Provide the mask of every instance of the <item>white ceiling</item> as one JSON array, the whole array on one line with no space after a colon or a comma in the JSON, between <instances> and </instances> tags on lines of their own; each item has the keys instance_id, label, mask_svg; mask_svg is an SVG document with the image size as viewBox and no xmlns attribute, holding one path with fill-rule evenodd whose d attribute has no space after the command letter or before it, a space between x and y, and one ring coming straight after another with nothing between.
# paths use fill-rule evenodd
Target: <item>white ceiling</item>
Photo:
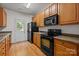
<instances>
[{"instance_id":1,"label":"white ceiling","mask_svg":"<svg viewBox=\"0 0 79 59\"><path fill-rule=\"evenodd\" d=\"M31 15L35 15L36 13L40 11L50 3L31 3L30 8L26 8L25 5L25 3L3 3L1 4L0 4L2 7L12 10L23 13ZM27 3L26 2L26 4L27 4Z\"/></svg>"}]
</instances>

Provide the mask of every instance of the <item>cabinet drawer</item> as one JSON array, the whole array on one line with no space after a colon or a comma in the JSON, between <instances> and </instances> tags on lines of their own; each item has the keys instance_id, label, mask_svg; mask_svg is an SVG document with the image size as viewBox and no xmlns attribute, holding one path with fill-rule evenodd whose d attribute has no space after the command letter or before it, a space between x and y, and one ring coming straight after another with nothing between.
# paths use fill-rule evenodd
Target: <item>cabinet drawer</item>
<instances>
[{"instance_id":1,"label":"cabinet drawer","mask_svg":"<svg viewBox=\"0 0 79 59\"><path fill-rule=\"evenodd\" d=\"M57 44L56 44L54 48L54 55L59 56L63 56L64 55L65 57L66 52L64 51L66 51L64 46Z\"/></svg>"},{"instance_id":2,"label":"cabinet drawer","mask_svg":"<svg viewBox=\"0 0 79 59\"><path fill-rule=\"evenodd\" d=\"M71 49L77 49L77 45L71 42L62 40L56 39L55 40L55 44L59 44Z\"/></svg>"},{"instance_id":3,"label":"cabinet drawer","mask_svg":"<svg viewBox=\"0 0 79 59\"><path fill-rule=\"evenodd\" d=\"M68 48L72 49L76 49L77 51L77 45L71 42L65 41L63 41L64 44L63 45Z\"/></svg>"},{"instance_id":4,"label":"cabinet drawer","mask_svg":"<svg viewBox=\"0 0 79 59\"><path fill-rule=\"evenodd\" d=\"M64 41L57 39L54 40L55 44L58 44L63 45L64 43Z\"/></svg>"}]
</instances>

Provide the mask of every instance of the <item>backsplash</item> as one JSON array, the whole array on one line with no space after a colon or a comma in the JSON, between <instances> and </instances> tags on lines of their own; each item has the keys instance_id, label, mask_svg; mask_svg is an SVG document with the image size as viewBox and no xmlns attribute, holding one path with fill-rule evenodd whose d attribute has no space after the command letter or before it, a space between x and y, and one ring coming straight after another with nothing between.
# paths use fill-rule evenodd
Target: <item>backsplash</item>
<instances>
[{"instance_id":1,"label":"backsplash","mask_svg":"<svg viewBox=\"0 0 79 59\"><path fill-rule=\"evenodd\" d=\"M53 26L43 27L39 28L39 31L47 31L49 29L62 29L62 33L74 34L78 34L79 36L79 24L74 24L76 25L65 25L61 26L59 25Z\"/></svg>"}]
</instances>

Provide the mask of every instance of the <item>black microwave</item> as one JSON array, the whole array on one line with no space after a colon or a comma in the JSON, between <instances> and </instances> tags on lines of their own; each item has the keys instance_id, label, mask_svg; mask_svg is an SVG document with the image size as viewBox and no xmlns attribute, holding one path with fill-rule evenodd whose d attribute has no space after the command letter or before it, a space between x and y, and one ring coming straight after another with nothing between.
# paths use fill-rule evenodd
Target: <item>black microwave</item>
<instances>
[{"instance_id":1,"label":"black microwave","mask_svg":"<svg viewBox=\"0 0 79 59\"><path fill-rule=\"evenodd\" d=\"M51 16L44 19L44 25L46 26L57 25L58 23L58 15L57 14L52 16Z\"/></svg>"}]
</instances>

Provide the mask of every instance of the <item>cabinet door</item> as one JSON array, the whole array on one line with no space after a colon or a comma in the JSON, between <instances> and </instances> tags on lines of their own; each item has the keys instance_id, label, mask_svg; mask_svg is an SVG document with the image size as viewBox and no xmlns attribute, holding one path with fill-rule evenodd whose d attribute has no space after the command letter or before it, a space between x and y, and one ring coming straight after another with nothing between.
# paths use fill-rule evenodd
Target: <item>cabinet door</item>
<instances>
[{"instance_id":1,"label":"cabinet door","mask_svg":"<svg viewBox=\"0 0 79 59\"><path fill-rule=\"evenodd\" d=\"M39 28L39 22L40 24L39 20L39 16L41 15L37 14L36 17L36 23Z\"/></svg>"},{"instance_id":2,"label":"cabinet door","mask_svg":"<svg viewBox=\"0 0 79 59\"><path fill-rule=\"evenodd\" d=\"M59 16L60 24L67 24L76 23L77 22L76 19L77 21L76 16L76 4L66 3L67 4L63 3L65 4L61 3L63 4L58 4Z\"/></svg>"},{"instance_id":3,"label":"cabinet door","mask_svg":"<svg viewBox=\"0 0 79 59\"><path fill-rule=\"evenodd\" d=\"M7 14L5 10L3 10L3 26L7 26Z\"/></svg>"},{"instance_id":4,"label":"cabinet door","mask_svg":"<svg viewBox=\"0 0 79 59\"><path fill-rule=\"evenodd\" d=\"M77 5L77 21L79 24L79 2Z\"/></svg>"},{"instance_id":5,"label":"cabinet door","mask_svg":"<svg viewBox=\"0 0 79 59\"><path fill-rule=\"evenodd\" d=\"M35 36L37 36L35 32L34 31L33 39L33 43L36 44L37 42L36 43L37 37Z\"/></svg>"},{"instance_id":6,"label":"cabinet door","mask_svg":"<svg viewBox=\"0 0 79 59\"><path fill-rule=\"evenodd\" d=\"M54 42L54 55L57 56L65 56L65 47L63 45L62 41L55 39Z\"/></svg>"},{"instance_id":7,"label":"cabinet door","mask_svg":"<svg viewBox=\"0 0 79 59\"><path fill-rule=\"evenodd\" d=\"M73 56L77 56L77 44L71 42L65 41L62 42L64 43L63 46L65 47L66 51L66 55Z\"/></svg>"},{"instance_id":8,"label":"cabinet door","mask_svg":"<svg viewBox=\"0 0 79 59\"><path fill-rule=\"evenodd\" d=\"M37 41L36 39L37 43L36 45L40 48L40 44L41 46L40 41L40 34L41 33L37 32Z\"/></svg>"},{"instance_id":9,"label":"cabinet door","mask_svg":"<svg viewBox=\"0 0 79 59\"><path fill-rule=\"evenodd\" d=\"M52 5L51 3L50 10L50 16L57 14L58 8L58 7L57 3L53 3Z\"/></svg>"},{"instance_id":10,"label":"cabinet door","mask_svg":"<svg viewBox=\"0 0 79 59\"><path fill-rule=\"evenodd\" d=\"M0 8L0 26L3 26L3 8Z\"/></svg>"},{"instance_id":11,"label":"cabinet door","mask_svg":"<svg viewBox=\"0 0 79 59\"><path fill-rule=\"evenodd\" d=\"M44 12L44 16L45 18L50 16L49 15L50 8L49 7L45 9Z\"/></svg>"},{"instance_id":12,"label":"cabinet door","mask_svg":"<svg viewBox=\"0 0 79 59\"><path fill-rule=\"evenodd\" d=\"M40 27L43 27L44 25L44 11L40 13L39 21L40 23Z\"/></svg>"},{"instance_id":13,"label":"cabinet door","mask_svg":"<svg viewBox=\"0 0 79 59\"><path fill-rule=\"evenodd\" d=\"M40 33L38 32L34 32L33 41L34 44L40 48L40 44L41 46L40 41Z\"/></svg>"},{"instance_id":14,"label":"cabinet door","mask_svg":"<svg viewBox=\"0 0 79 59\"><path fill-rule=\"evenodd\" d=\"M54 48L55 46L54 51L55 52L54 55L59 56L77 56L77 45L73 43L70 42L57 39L55 39L54 44Z\"/></svg>"},{"instance_id":15,"label":"cabinet door","mask_svg":"<svg viewBox=\"0 0 79 59\"><path fill-rule=\"evenodd\" d=\"M11 45L11 41L9 40L11 40L10 36L7 36L6 39L6 56L10 55L9 54L9 50Z\"/></svg>"},{"instance_id":16,"label":"cabinet door","mask_svg":"<svg viewBox=\"0 0 79 59\"><path fill-rule=\"evenodd\" d=\"M5 56L6 54L5 41L6 43L5 38L4 40L0 42L0 56Z\"/></svg>"},{"instance_id":17,"label":"cabinet door","mask_svg":"<svg viewBox=\"0 0 79 59\"><path fill-rule=\"evenodd\" d=\"M0 8L0 26L3 27L1 26L6 26L7 22L7 15L4 9L2 8Z\"/></svg>"},{"instance_id":18,"label":"cabinet door","mask_svg":"<svg viewBox=\"0 0 79 59\"><path fill-rule=\"evenodd\" d=\"M32 17L32 22L35 22L35 17Z\"/></svg>"},{"instance_id":19,"label":"cabinet door","mask_svg":"<svg viewBox=\"0 0 79 59\"><path fill-rule=\"evenodd\" d=\"M61 44L56 44L54 48L54 55L57 56L65 56L65 51L66 53L64 46L60 45Z\"/></svg>"}]
</instances>

